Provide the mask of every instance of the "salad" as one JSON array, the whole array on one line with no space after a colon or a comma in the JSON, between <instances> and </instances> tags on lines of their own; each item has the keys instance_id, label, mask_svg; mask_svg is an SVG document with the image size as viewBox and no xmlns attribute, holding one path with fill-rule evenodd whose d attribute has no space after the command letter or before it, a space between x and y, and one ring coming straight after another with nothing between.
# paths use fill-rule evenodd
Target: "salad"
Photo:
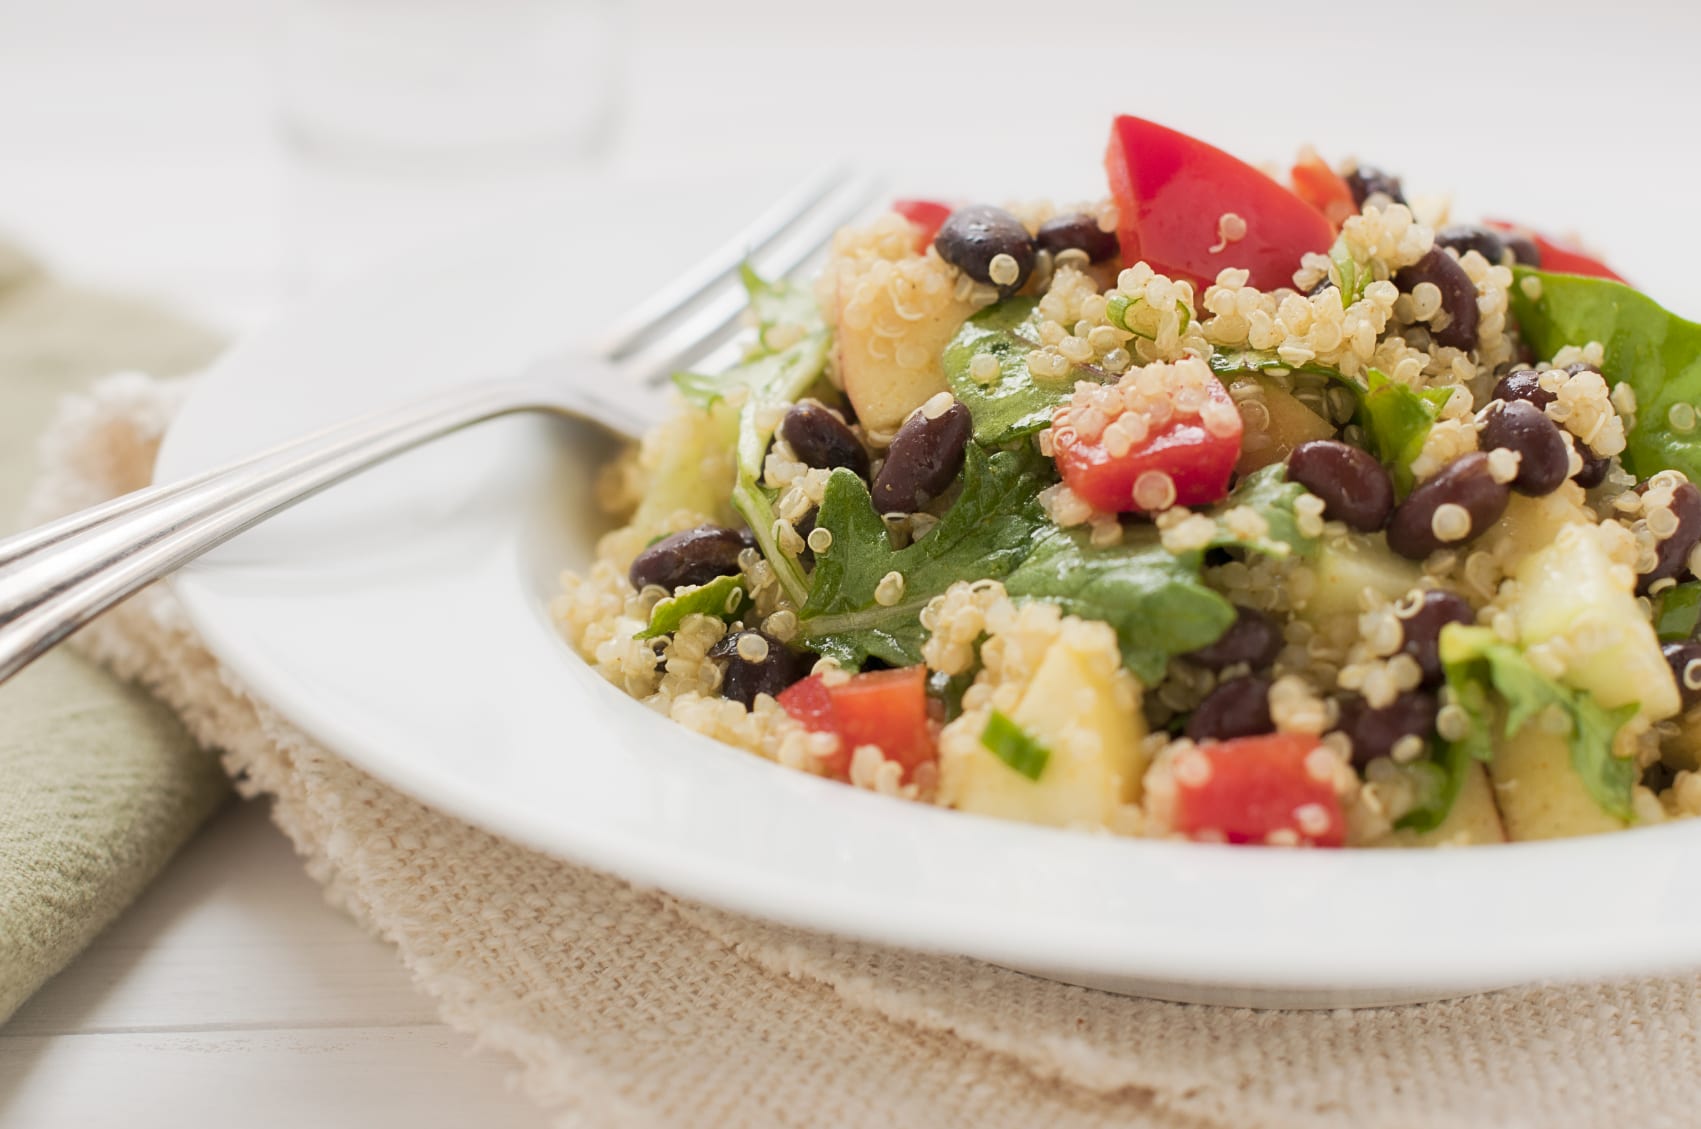
<instances>
[{"instance_id":1,"label":"salad","mask_svg":"<svg viewBox=\"0 0 1701 1129\"><path fill-rule=\"evenodd\" d=\"M838 236L812 286L766 281L747 271L752 340L729 372L679 374L677 413L606 470L598 489L619 520L587 574L567 574L553 612L570 643L616 686L685 726L789 766L866 789L988 816L1123 834L1230 843L1329 847L1475 844L1599 833L1701 813L1701 429L1701 327L1667 312L1586 251L1509 221L1462 222L1373 166L1303 154L1283 181L1185 134L1127 115L1110 128L1106 197L1065 207L910 199Z\"/></svg>"}]
</instances>

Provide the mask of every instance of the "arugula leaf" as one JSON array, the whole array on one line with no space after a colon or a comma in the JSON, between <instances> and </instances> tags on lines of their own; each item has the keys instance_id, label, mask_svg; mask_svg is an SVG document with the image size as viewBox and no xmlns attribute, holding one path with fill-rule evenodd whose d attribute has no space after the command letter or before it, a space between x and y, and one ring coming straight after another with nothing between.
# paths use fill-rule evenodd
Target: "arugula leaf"
<instances>
[{"instance_id":1,"label":"arugula leaf","mask_svg":"<svg viewBox=\"0 0 1701 1129\"><path fill-rule=\"evenodd\" d=\"M1054 409L1069 398L1078 379L1104 380L1097 370L1076 366L1065 380L1037 385L1027 368L1027 356L1040 346L1034 312L1038 302L1031 298L1010 298L984 310L969 319L945 349L941 363L952 392L969 410L974 422L974 439L986 447L1000 446L1048 426ZM984 354L996 359L1000 369L998 381L984 385L969 375L974 359Z\"/></svg>"},{"instance_id":2,"label":"arugula leaf","mask_svg":"<svg viewBox=\"0 0 1701 1129\"><path fill-rule=\"evenodd\" d=\"M1426 439L1443 406L1452 394L1448 388L1413 389L1391 380L1374 368L1367 371L1367 383L1361 390L1355 420L1364 429L1375 454L1390 470L1399 493L1405 495L1413 485L1412 464L1421 453Z\"/></svg>"},{"instance_id":3,"label":"arugula leaf","mask_svg":"<svg viewBox=\"0 0 1701 1129\"><path fill-rule=\"evenodd\" d=\"M1294 505L1296 500L1308 492L1301 484L1287 481L1285 463L1276 463L1259 469L1241 479L1229 496L1212 511L1218 517L1219 533L1210 547L1247 549L1274 556L1284 556L1296 552L1308 558L1317 550L1318 540L1306 536L1299 531ZM1224 527L1219 515L1238 506L1248 507L1264 518L1269 528L1266 536L1251 540L1237 539Z\"/></svg>"},{"instance_id":4,"label":"arugula leaf","mask_svg":"<svg viewBox=\"0 0 1701 1129\"><path fill-rule=\"evenodd\" d=\"M699 614L714 616L729 621L739 618L750 604L743 579L739 575L720 576L705 584L663 599L654 606L646 628L633 636L637 639L648 639L675 632L688 615Z\"/></svg>"},{"instance_id":5,"label":"arugula leaf","mask_svg":"<svg viewBox=\"0 0 1701 1129\"><path fill-rule=\"evenodd\" d=\"M1655 606L1653 621L1660 643L1686 642L1695 637L1697 627L1701 622L1701 581L1689 581L1666 589L1654 598Z\"/></svg>"},{"instance_id":6,"label":"arugula leaf","mask_svg":"<svg viewBox=\"0 0 1701 1129\"><path fill-rule=\"evenodd\" d=\"M926 632L918 620L924 604L958 580L1004 577L1025 557L1036 531L1049 524L1035 497L1051 479L1050 463L1026 447L989 454L977 443L967 447L962 491L954 505L930 532L905 549L892 550L884 523L871 501L867 485L851 471L838 468L829 478L815 526L832 534L831 548L817 553L811 589L800 610L800 641L851 668L859 667L870 656L898 666L918 664ZM905 581L902 597L890 607L876 601L875 592L883 578L894 571Z\"/></svg>"},{"instance_id":7,"label":"arugula leaf","mask_svg":"<svg viewBox=\"0 0 1701 1129\"><path fill-rule=\"evenodd\" d=\"M1638 772L1634 761L1613 755L1613 741L1620 727L1635 715L1639 707L1632 703L1611 711L1602 707L1586 692L1566 687L1539 673L1517 648L1503 642L1488 628L1448 624L1441 633L1440 652L1444 671L1455 700L1470 715L1470 731L1462 740L1443 745L1431 762L1439 781L1423 802L1400 820L1399 827L1427 831L1442 823L1456 798L1469 760L1492 761L1495 750L1495 698L1504 707L1501 735L1508 738L1552 708L1558 710L1568 719L1570 762L1601 809L1627 822L1633 818L1631 799Z\"/></svg>"},{"instance_id":8,"label":"arugula leaf","mask_svg":"<svg viewBox=\"0 0 1701 1129\"><path fill-rule=\"evenodd\" d=\"M1169 656L1201 648L1219 638L1235 619L1234 607L1223 597L1205 586L1200 577L1202 553L1173 554L1163 547L1155 530L1148 527L1128 530L1122 544L1104 547L1091 546L1087 531L1052 527L1043 532L1029 557L1004 580L1011 596L1045 599L1058 604L1069 614L1109 623L1117 633L1126 667L1146 686L1161 678Z\"/></svg>"},{"instance_id":9,"label":"arugula leaf","mask_svg":"<svg viewBox=\"0 0 1701 1129\"><path fill-rule=\"evenodd\" d=\"M1677 469L1693 480L1701 480L1701 427L1679 432L1670 425L1669 413L1674 404L1701 405L1701 324L1679 318L1628 285L1604 279L1553 273L1519 267L1510 294L1511 306L1525 337L1540 357L1551 357L1561 347L1599 341L1605 348L1603 375L1609 386L1625 381L1635 392L1638 408L1622 461L1640 479L1667 469ZM1526 279L1540 284L1537 298L1525 290Z\"/></svg>"},{"instance_id":10,"label":"arugula leaf","mask_svg":"<svg viewBox=\"0 0 1701 1129\"><path fill-rule=\"evenodd\" d=\"M1051 754L1049 748L1031 736L1018 724L1000 711L993 709L980 737L981 744L1013 770L1032 781L1037 781L1048 764Z\"/></svg>"},{"instance_id":11,"label":"arugula leaf","mask_svg":"<svg viewBox=\"0 0 1701 1129\"><path fill-rule=\"evenodd\" d=\"M740 265L740 277L749 298L749 304L757 324L759 348L773 352L790 344L781 331L790 329L792 335L810 332L823 326L823 317L811 287L782 280L769 282L761 278L747 262Z\"/></svg>"},{"instance_id":12,"label":"arugula leaf","mask_svg":"<svg viewBox=\"0 0 1701 1129\"><path fill-rule=\"evenodd\" d=\"M743 361L719 375L680 373L673 380L686 400L708 409L723 399L739 404L736 446L737 477L731 491L732 506L744 517L790 599L802 604L808 587L798 561L781 551L774 536L775 514L772 493L760 485L763 463L779 414L776 409L803 396L824 375L832 335L807 289L785 282L766 283L746 264L740 272L758 323L758 340ZM783 325L803 334L778 349L775 333Z\"/></svg>"}]
</instances>

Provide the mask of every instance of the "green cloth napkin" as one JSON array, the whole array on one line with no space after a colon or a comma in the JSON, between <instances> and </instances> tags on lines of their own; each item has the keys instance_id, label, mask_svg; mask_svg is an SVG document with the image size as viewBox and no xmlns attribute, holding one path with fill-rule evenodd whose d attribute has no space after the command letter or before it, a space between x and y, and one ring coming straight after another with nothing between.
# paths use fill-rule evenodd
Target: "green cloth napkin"
<instances>
[{"instance_id":1,"label":"green cloth napkin","mask_svg":"<svg viewBox=\"0 0 1701 1129\"><path fill-rule=\"evenodd\" d=\"M72 958L128 904L230 792L215 758L196 747L170 712L148 696L61 648L0 688L0 1021ZM36 439L62 397L115 370L132 369L171 376L201 367L221 348L217 336L145 303L71 286L47 276L20 252L0 242L0 530L11 530L35 469Z\"/></svg>"}]
</instances>

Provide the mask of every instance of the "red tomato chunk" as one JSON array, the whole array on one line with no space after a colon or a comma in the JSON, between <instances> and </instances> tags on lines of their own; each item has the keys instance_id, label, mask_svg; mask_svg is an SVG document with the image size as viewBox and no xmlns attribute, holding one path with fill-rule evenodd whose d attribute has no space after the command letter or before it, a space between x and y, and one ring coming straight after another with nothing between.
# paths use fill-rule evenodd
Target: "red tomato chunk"
<instances>
[{"instance_id":1,"label":"red tomato chunk","mask_svg":"<svg viewBox=\"0 0 1701 1129\"><path fill-rule=\"evenodd\" d=\"M1125 115L1115 118L1105 163L1119 218L1118 236L1125 265L1144 260L1158 272L1205 286L1227 267L1248 269L1250 285L1264 291L1290 285L1304 253L1328 251L1335 232L1325 215L1264 173L1225 152L1189 136L1145 120ZM1240 238L1225 242L1219 228L1230 214L1245 224Z\"/></svg>"},{"instance_id":2,"label":"red tomato chunk","mask_svg":"<svg viewBox=\"0 0 1701 1129\"><path fill-rule=\"evenodd\" d=\"M1197 839L1222 840L1236 844L1286 843L1330 847L1343 846L1346 823L1334 785L1331 759L1313 735L1279 734L1208 743L1177 757L1172 767L1176 793L1173 816L1173 828Z\"/></svg>"},{"instance_id":3,"label":"red tomato chunk","mask_svg":"<svg viewBox=\"0 0 1701 1129\"><path fill-rule=\"evenodd\" d=\"M952 212L952 207L936 201L924 199L900 198L893 201L892 210L901 215L917 229L915 248L918 253L924 253L932 243L938 231Z\"/></svg>"},{"instance_id":4,"label":"red tomato chunk","mask_svg":"<svg viewBox=\"0 0 1701 1129\"><path fill-rule=\"evenodd\" d=\"M1231 423L1216 433L1206 429L1198 412L1174 416L1123 455L1113 455L1099 438L1089 442L1063 423L1061 411L1054 434L1053 451L1060 474L1073 492L1098 511L1113 512L1166 509L1168 504L1195 506L1223 499L1240 452L1243 428L1231 397L1220 382L1211 376L1206 387L1209 399L1230 408L1221 418ZM1159 491L1151 498L1143 496L1151 485L1140 486L1142 477L1153 471L1168 477L1174 488L1173 501L1167 501L1168 491Z\"/></svg>"},{"instance_id":5,"label":"red tomato chunk","mask_svg":"<svg viewBox=\"0 0 1701 1129\"><path fill-rule=\"evenodd\" d=\"M834 732L840 739L840 750L824 764L828 775L840 779L848 778L851 756L859 745L878 745L887 759L901 763L906 781L917 767L937 756L935 730L928 717L925 667L919 666L856 674L840 684L828 686L818 674L802 680L779 694L778 703L794 718L814 732Z\"/></svg>"},{"instance_id":6,"label":"red tomato chunk","mask_svg":"<svg viewBox=\"0 0 1701 1129\"><path fill-rule=\"evenodd\" d=\"M1501 231L1526 236L1535 244L1541 258L1540 270L1603 278L1620 282L1627 281L1603 261L1574 247L1514 223L1498 220L1485 220L1486 226Z\"/></svg>"}]
</instances>

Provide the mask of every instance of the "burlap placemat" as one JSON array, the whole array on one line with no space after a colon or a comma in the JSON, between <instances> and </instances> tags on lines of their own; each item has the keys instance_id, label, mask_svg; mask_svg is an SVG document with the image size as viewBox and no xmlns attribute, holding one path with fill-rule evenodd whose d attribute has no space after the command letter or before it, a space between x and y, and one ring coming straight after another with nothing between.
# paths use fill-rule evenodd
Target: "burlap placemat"
<instances>
[{"instance_id":1,"label":"burlap placemat","mask_svg":"<svg viewBox=\"0 0 1701 1129\"><path fill-rule=\"evenodd\" d=\"M1701 1122L1694 1098L1701 1089L1701 977L1504 992L1434 1005L1353 1012L1276 1013L1162 1004L1067 987L965 960L903 953L765 925L681 901L525 850L409 800L315 745L245 689L200 646L167 590L152 589L81 635L79 645L113 669L154 689L204 744L224 750L225 765L246 795L273 795L277 820L334 900L387 940L450 1023L519 1060L521 1085L564 1126L850 1126L1003 1127L1144 1125L1172 1127L1692 1126ZM128 376L110 381L70 407L50 438L38 517L142 484L176 386Z\"/></svg>"}]
</instances>

